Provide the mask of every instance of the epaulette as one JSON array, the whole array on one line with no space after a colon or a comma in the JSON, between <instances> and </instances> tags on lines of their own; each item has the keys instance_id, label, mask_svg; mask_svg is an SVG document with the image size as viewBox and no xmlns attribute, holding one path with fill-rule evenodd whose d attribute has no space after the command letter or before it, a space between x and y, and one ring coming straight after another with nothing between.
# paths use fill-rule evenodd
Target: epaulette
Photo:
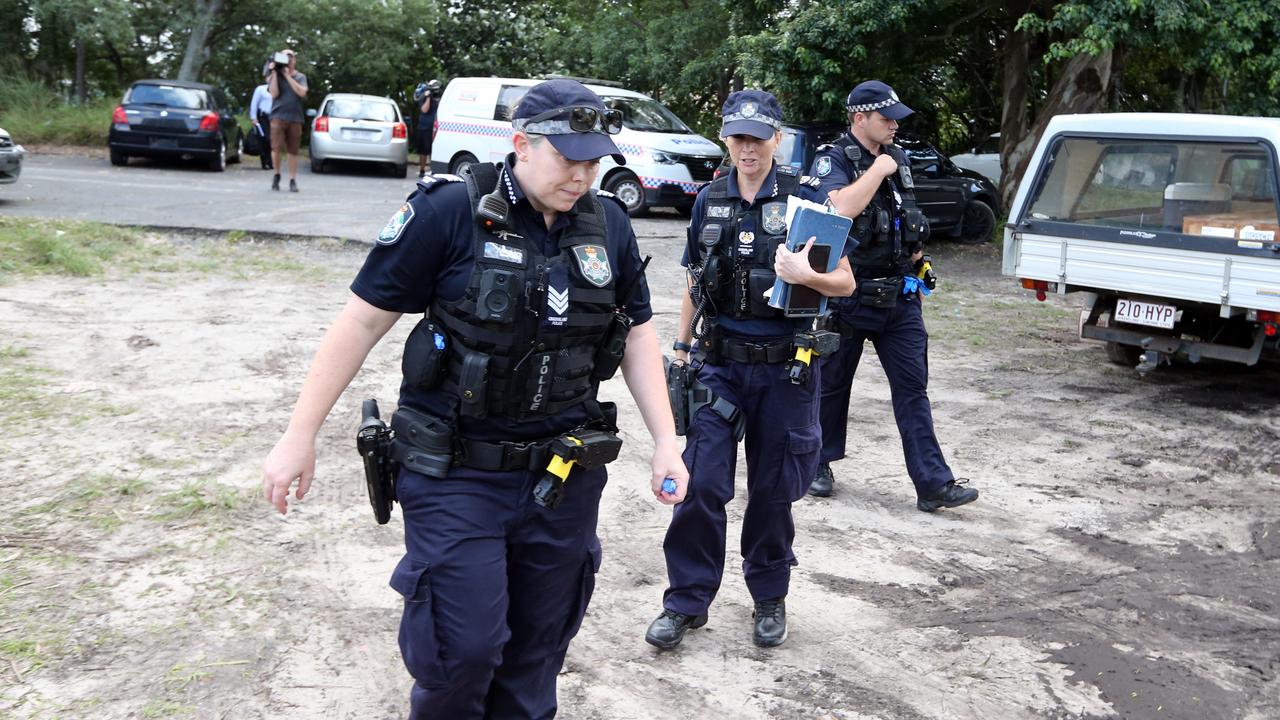
<instances>
[{"instance_id":1,"label":"epaulette","mask_svg":"<svg viewBox=\"0 0 1280 720\"><path fill-rule=\"evenodd\" d=\"M799 175L799 170L791 165L785 165L779 164L775 166L777 173L791 176L795 176Z\"/></svg>"},{"instance_id":2,"label":"epaulette","mask_svg":"<svg viewBox=\"0 0 1280 720\"><path fill-rule=\"evenodd\" d=\"M833 144L827 143L829 144L824 144L820 145L816 148L816 152L822 152L826 150L837 148L837 146Z\"/></svg>"},{"instance_id":3,"label":"epaulette","mask_svg":"<svg viewBox=\"0 0 1280 720\"><path fill-rule=\"evenodd\" d=\"M628 212L628 208L624 202L614 194L608 191L602 190L596 190L595 193L597 197L610 199L617 203L622 209L624 213Z\"/></svg>"},{"instance_id":4,"label":"epaulette","mask_svg":"<svg viewBox=\"0 0 1280 720\"><path fill-rule=\"evenodd\" d=\"M424 193L429 192L432 188L440 185L444 183L455 182L463 182L463 178L452 174L443 173L441 174L429 174L418 180L416 184Z\"/></svg>"},{"instance_id":5,"label":"epaulette","mask_svg":"<svg viewBox=\"0 0 1280 720\"><path fill-rule=\"evenodd\" d=\"M815 176L803 175L800 179L800 184L816 189L820 188L821 184L821 179Z\"/></svg>"}]
</instances>

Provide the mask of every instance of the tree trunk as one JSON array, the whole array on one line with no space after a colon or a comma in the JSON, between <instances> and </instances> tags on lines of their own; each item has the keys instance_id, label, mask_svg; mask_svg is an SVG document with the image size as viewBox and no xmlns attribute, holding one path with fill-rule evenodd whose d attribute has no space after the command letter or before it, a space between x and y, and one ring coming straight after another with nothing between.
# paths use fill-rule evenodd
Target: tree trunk
<instances>
[{"instance_id":1,"label":"tree trunk","mask_svg":"<svg viewBox=\"0 0 1280 720\"><path fill-rule=\"evenodd\" d=\"M208 56L208 49L206 45L212 29L214 19L223 6L223 0L194 0L194 9L192 25L182 63L177 79L187 81L197 81Z\"/></svg>"},{"instance_id":2,"label":"tree trunk","mask_svg":"<svg viewBox=\"0 0 1280 720\"><path fill-rule=\"evenodd\" d=\"M1002 166L1004 173L1002 180L1002 203L1007 210L1011 205L1019 182L1026 171L1031 156L1049 120L1056 115L1099 112L1105 108L1112 76L1112 64L1113 50L1106 50L1098 55L1079 54L1069 60L1048 92L1045 104L1039 111L1029 132L1017 140L1002 135Z\"/></svg>"},{"instance_id":3,"label":"tree trunk","mask_svg":"<svg viewBox=\"0 0 1280 720\"><path fill-rule=\"evenodd\" d=\"M1010 160L1015 147L1028 133L1030 80L1028 72L1029 66L1029 50L1031 38L1026 32L1011 31L1007 36L1003 70L1001 134L1000 144L1001 172L1000 190L1002 198L1002 205L1007 211L1012 193L1008 188L1017 184L1013 180L1013 165Z\"/></svg>"},{"instance_id":4,"label":"tree trunk","mask_svg":"<svg viewBox=\"0 0 1280 720\"><path fill-rule=\"evenodd\" d=\"M73 85L76 102L81 105L85 104L87 100L86 75L86 48L84 38L77 38L75 42L75 59L74 78Z\"/></svg>"}]
</instances>

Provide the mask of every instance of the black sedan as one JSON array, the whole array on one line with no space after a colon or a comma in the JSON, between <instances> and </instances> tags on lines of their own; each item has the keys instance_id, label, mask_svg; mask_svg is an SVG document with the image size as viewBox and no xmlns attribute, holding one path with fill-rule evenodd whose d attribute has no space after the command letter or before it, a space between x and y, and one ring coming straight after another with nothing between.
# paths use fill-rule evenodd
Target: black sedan
<instances>
[{"instance_id":1,"label":"black sedan","mask_svg":"<svg viewBox=\"0 0 1280 720\"><path fill-rule=\"evenodd\" d=\"M202 83L166 80L138 80L127 90L121 104L114 109L108 139L111 164L120 166L126 165L130 157L138 156L201 159L214 171L224 170L228 162L239 162L243 143L243 138L232 107L221 90Z\"/></svg>"},{"instance_id":2,"label":"black sedan","mask_svg":"<svg viewBox=\"0 0 1280 720\"><path fill-rule=\"evenodd\" d=\"M964 244L980 244L992 238L999 209L997 188L990 180L978 173L958 167L932 145L919 137L899 132L894 141L904 149L910 159L918 204L929 219L934 238L947 235ZM796 168L803 174L810 171L819 146L832 142L848 129L846 125L828 124L784 124L778 153L781 162ZM728 170L730 158L727 154L716 176Z\"/></svg>"}]
</instances>

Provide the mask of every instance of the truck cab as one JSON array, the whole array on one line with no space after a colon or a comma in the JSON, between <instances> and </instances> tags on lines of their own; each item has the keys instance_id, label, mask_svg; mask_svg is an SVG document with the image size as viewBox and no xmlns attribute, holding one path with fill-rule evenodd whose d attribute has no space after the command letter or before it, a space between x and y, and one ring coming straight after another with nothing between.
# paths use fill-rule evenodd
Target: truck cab
<instances>
[{"instance_id":1,"label":"truck cab","mask_svg":"<svg viewBox=\"0 0 1280 720\"><path fill-rule=\"evenodd\" d=\"M1080 336L1104 342L1109 359L1148 371L1176 356L1196 362L1205 357L1252 365L1266 352L1275 354L1280 333L1280 201L1277 197L1277 147L1280 143L1280 119L1183 114L1121 113L1057 116L1049 122L1018 189L1004 230L1003 271L1043 300L1048 293L1081 293L1086 308Z\"/></svg>"}]
</instances>

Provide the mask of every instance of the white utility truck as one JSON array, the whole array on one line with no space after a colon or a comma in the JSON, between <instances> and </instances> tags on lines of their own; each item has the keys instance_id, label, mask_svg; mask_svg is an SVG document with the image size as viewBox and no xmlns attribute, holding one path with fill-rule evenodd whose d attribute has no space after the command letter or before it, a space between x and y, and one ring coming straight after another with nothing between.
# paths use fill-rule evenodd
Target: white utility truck
<instances>
[{"instance_id":1,"label":"white utility truck","mask_svg":"<svg viewBox=\"0 0 1280 720\"><path fill-rule=\"evenodd\" d=\"M1280 351L1280 204L1277 197L1277 150L1280 146L1280 119L1199 114L1120 113L1058 116L1049 122L1019 186L1005 227L1002 270L1043 300L1047 293L1084 292L1087 310L1082 319L1081 337L1103 341L1110 360L1148 371L1178 355L1193 362L1210 358L1253 365L1263 354Z\"/></svg>"}]
</instances>

